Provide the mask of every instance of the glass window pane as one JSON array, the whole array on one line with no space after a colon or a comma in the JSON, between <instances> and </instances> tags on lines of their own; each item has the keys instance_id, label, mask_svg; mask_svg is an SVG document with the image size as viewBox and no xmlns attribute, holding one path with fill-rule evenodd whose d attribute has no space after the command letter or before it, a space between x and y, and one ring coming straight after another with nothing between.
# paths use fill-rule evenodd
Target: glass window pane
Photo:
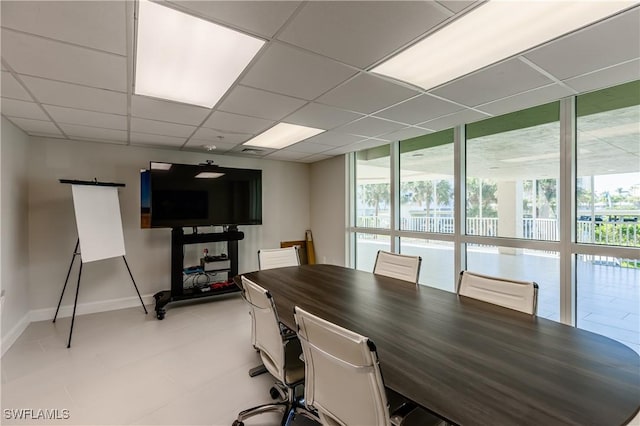
<instances>
[{"instance_id":1,"label":"glass window pane","mask_svg":"<svg viewBox=\"0 0 640 426\"><path fill-rule=\"evenodd\" d=\"M481 246L467 245L467 270L492 276L528 281L534 281L539 285L537 315L546 318L556 321L560 319L559 281L560 268L559 253L534 250L492 246Z\"/></svg>"},{"instance_id":2,"label":"glass window pane","mask_svg":"<svg viewBox=\"0 0 640 426\"><path fill-rule=\"evenodd\" d=\"M560 131L559 120L559 103L552 103L467 125L466 179L466 196L467 234L474 235L508 237L543 240L558 240L559 174Z\"/></svg>"},{"instance_id":3,"label":"glass window pane","mask_svg":"<svg viewBox=\"0 0 640 426\"><path fill-rule=\"evenodd\" d=\"M356 152L356 198L355 202L356 218L356 226L367 228L390 228L390 145L386 145Z\"/></svg>"},{"instance_id":4,"label":"glass window pane","mask_svg":"<svg viewBox=\"0 0 640 426\"><path fill-rule=\"evenodd\" d=\"M391 247L390 236L360 233L356 233L356 264L354 268L365 271L372 272L375 262L378 250L390 251Z\"/></svg>"},{"instance_id":5,"label":"glass window pane","mask_svg":"<svg viewBox=\"0 0 640 426\"><path fill-rule=\"evenodd\" d=\"M576 326L581 328L607 336L624 343L640 354L640 284L640 259L621 259L603 256L577 255L577 288L576 292L577 306Z\"/></svg>"},{"instance_id":6,"label":"glass window pane","mask_svg":"<svg viewBox=\"0 0 640 426\"><path fill-rule=\"evenodd\" d=\"M410 231L454 233L454 163L453 128L400 142L400 196L401 212L400 229Z\"/></svg>"},{"instance_id":7,"label":"glass window pane","mask_svg":"<svg viewBox=\"0 0 640 426\"><path fill-rule=\"evenodd\" d=\"M422 260L419 278L419 284L425 285L442 289L451 292L455 292L454 253L454 243L434 240L426 240L410 238L401 238L400 243L401 253L407 255L420 256Z\"/></svg>"},{"instance_id":8,"label":"glass window pane","mask_svg":"<svg viewBox=\"0 0 640 426\"><path fill-rule=\"evenodd\" d=\"M640 82L636 81L619 86L591 93L577 97L577 174L578 178L576 192L577 217L576 234L577 242L624 246L640 247Z\"/></svg>"}]
</instances>

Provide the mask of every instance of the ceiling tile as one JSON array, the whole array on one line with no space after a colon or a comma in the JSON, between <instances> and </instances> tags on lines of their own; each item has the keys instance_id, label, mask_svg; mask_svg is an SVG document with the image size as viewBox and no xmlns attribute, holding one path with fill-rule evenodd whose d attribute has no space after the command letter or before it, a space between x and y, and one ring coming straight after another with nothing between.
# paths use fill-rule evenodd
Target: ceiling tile
<instances>
[{"instance_id":1,"label":"ceiling tile","mask_svg":"<svg viewBox=\"0 0 640 426\"><path fill-rule=\"evenodd\" d=\"M399 130L407 126L406 125L372 117L367 117L336 129L337 132L346 133L368 137L373 137Z\"/></svg>"},{"instance_id":2,"label":"ceiling tile","mask_svg":"<svg viewBox=\"0 0 640 426\"><path fill-rule=\"evenodd\" d=\"M365 68L415 39L447 18L449 14L429 2L367 1L315 1L306 3L300 12L278 37L279 39L321 54L361 68Z\"/></svg>"},{"instance_id":3,"label":"ceiling tile","mask_svg":"<svg viewBox=\"0 0 640 426\"><path fill-rule=\"evenodd\" d=\"M409 124L414 124L445 115L464 109L464 107L436 98L436 97L425 94L401 103L397 105L375 114L376 116L393 120Z\"/></svg>"},{"instance_id":4,"label":"ceiling tile","mask_svg":"<svg viewBox=\"0 0 640 426\"><path fill-rule=\"evenodd\" d=\"M2 56L18 74L25 74L96 87L121 91L126 91L126 57L104 53L89 49L70 45L3 29L2 34Z\"/></svg>"},{"instance_id":5,"label":"ceiling tile","mask_svg":"<svg viewBox=\"0 0 640 426\"><path fill-rule=\"evenodd\" d=\"M127 143L127 132L122 130L116 130L69 124L59 124L63 131L71 138L78 138L109 142L116 142Z\"/></svg>"},{"instance_id":6,"label":"ceiling tile","mask_svg":"<svg viewBox=\"0 0 640 426\"><path fill-rule=\"evenodd\" d=\"M126 29L125 3L120 1L2 1L2 26L50 38L123 55L126 55Z\"/></svg>"},{"instance_id":7,"label":"ceiling tile","mask_svg":"<svg viewBox=\"0 0 640 426\"><path fill-rule=\"evenodd\" d=\"M334 131L328 131L320 134L311 138L307 139L307 142L313 143L317 143L321 145L327 145L335 147L342 146L354 143L360 141L364 139L363 137L346 134L338 133Z\"/></svg>"},{"instance_id":8,"label":"ceiling tile","mask_svg":"<svg viewBox=\"0 0 640 426\"><path fill-rule=\"evenodd\" d=\"M327 159L331 158L333 156L329 155L319 154L315 154L305 158L301 159L301 162L308 163L313 163Z\"/></svg>"},{"instance_id":9,"label":"ceiling tile","mask_svg":"<svg viewBox=\"0 0 640 426\"><path fill-rule=\"evenodd\" d=\"M242 84L295 97L311 100L319 96L357 73L355 70L322 57L280 44L271 44L264 53L250 69L241 82Z\"/></svg>"},{"instance_id":10,"label":"ceiling tile","mask_svg":"<svg viewBox=\"0 0 640 426\"><path fill-rule=\"evenodd\" d=\"M440 0L437 2L444 6L452 12L457 13L465 9L474 3L476 3L475 1L453 0Z\"/></svg>"},{"instance_id":11,"label":"ceiling tile","mask_svg":"<svg viewBox=\"0 0 640 426\"><path fill-rule=\"evenodd\" d=\"M289 123L328 130L362 117L360 114L331 107L315 103L310 103L286 118L285 121Z\"/></svg>"},{"instance_id":12,"label":"ceiling tile","mask_svg":"<svg viewBox=\"0 0 640 426\"><path fill-rule=\"evenodd\" d=\"M640 57L640 7L613 18L594 25L525 54L524 56L557 78L563 80L633 59Z\"/></svg>"},{"instance_id":13,"label":"ceiling tile","mask_svg":"<svg viewBox=\"0 0 640 426\"><path fill-rule=\"evenodd\" d=\"M215 130L207 128L199 128L194 135L193 138L206 141L215 145L219 143L230 144L238 145L237 144L245 142L254 136L250 134L230 133L222 132Z\"/></svg>"},{"instance_id":14,"label":"ceiling tile","mask_svg":"<svg viewBox=\"0 0 640 426\"><path fill-rule=\"evenodd\" d=\"M62 123L84 125L120 130L127 130L127 117L119 115L96 112L48 105L44 105L44 107L54 120L58 123Z\"/></svg>"},{"instance_id":15,"label":"ceiling tile","mask_svg":"<svg viewBox=\"0 0 640 426\"><path fill-rule=\"evenodd\" d=\"M33 102L30 102L12 99L2 98L1 103L1 107L0 109L3 114L10 117L16 117L48 121L49 117L43 112L39 105Z\"/></svg>"},{"instance_id":16,"label":"ceiling tile","mask_svg":"<svg viewBox=\"0 0 640 426\"><path fill-rule=\"evenodd\" d=\"M225 131L244 133L257 134L272 126L275 122L273 121L219 111L215 111L203 125L205 127Z\"/></svg>"},{"instance_id":17,"label":"ceiling tile","mask_svg":"<svg viewBox=\"0 0 640 426\"><path fill-rule=\"evenodd\" d=\"M242 86L236 86L219 107L219 109L228 112L253 116L266 119L275 120L279 120L304 105L305 101Z\"/></svg>"},{"instance_id":18,"label":"ceiling tile","mask_svg":"<svg viewBox=\"0 0 640 426\"><path fill-rule=\"evenodd\" d=\"M195 12L200 16L220 23L224 23L262 35L269 38L273 36L295 10L300 1L175 1L171 2Z\"/></svg>"},{"instance_id":19,"label":"ceiling tile","mask_svg":"<svg viewBox=\"0 0 640 426\"><path fill-rule=\"evenodd\" d=\"M284 149L287 151L292 151L306 153L310 154L314 154L330 150L336 147L328 145L323 145L310 140L306 140L301 142L299 142Z\"/></svg>"},{"instance_id":20,"label":"ceiling tile","mask_svg":"<svg viewBox=\"0 0 640 426\"><path fill-rule=\"evenodd\" d=\"M22 118L10 118L10 121L23 130L28 133L31 134L49 135L62 136L61 132L58 129L51 121L34 120Z\"/></svg>"},{"instance_id":21,"label":"ceiling tile","mask_svg":"<svg viewBox=\"0 0 640 426\"><path fill-rule=\"evenodd\" d=\"M363 113L369 114L409 98L418 94L417 92L389 82L377 77L366 74L361 74L350 81L336 88L319 98L318 102L339 107L346 109Z\"/></svg>"},{"instance_id":22,"label":"ceiling tile","mask_svg":"<svg viewBox=\"0 0 640 426\"><path fill-rule=\"evenodd\" d=\"M127 115L127 98L126 94L110 90L99 89L39 78L26 76L19 76L38 100L42 103L107 113L111 113Z\"/></svg>"},{"instance_id":23,"label":"ceiling tile","mask_svg":"<svg viewBox=\"0 0 640 426\"><path fill-rule=\"evenodd\" d=\"M401 130L388 134L384 134L384 139L387 139L391 141L400 141L404 140L409 139L431 133L431 131L425 129L414 127L407 127Z\"/></svg>"},{"instance_id":24,"label":"ceiling tile","mask_svg":"<svg viewBox=\"0 0 640 426\"><path fill-rule=\"evenodd\" d=\"M469 106L473 106L492 101L552 83L550 79L515 57L514 59L498 64L461 78L432 91L435 95Z\"/></svg>"},{"instance_id":25,"label":"ceiling tile","mask_svg":"<svg viewBox=\"0 0 640 426\"><path fill-rule=\"evenodd\" d=\"M557 84L553 84L548 86L543 87L500 100L481 105L475 108L494 115L500 115L536 106L555 101L573 94L569 89Z\"/></svg>"},{"instance_id":26,"label":"ceiling tile","mask_svg":"<svg viewBox=\"0 0 640 426\"><path fill-rule=\"evenodd\" d=\"M389 142L381 140L375 138L371 138L357 143L349 146L348 149L342 153L358 151L372 148L389 144ZM330 155L330 151L325 154Z\"/></svg>"},{"instance_id":27,"label":"ceiling tile","mask_svg":"<svg viewBox=\"0 0 640 426\"><path fill-rule=\"evenodd\" d=\"M422 123L419 123L419 126L436 131L448 129L458 125L465 124L488 118L491 116L472 110L464 110L459 112Z\"/></svg>"},{"instance_id":28,"label":"ceiling tile","mask_svg":"<svg viewBox=\"0 0 640 426\"><path fill-rule=\"evenodd\" d=\"M169 122L193 125L199 125L204 119L210 111L210 109L167 101L145 97L143 96L133 95L131 102L131 115L136 117Z\"/></svg>"},{"instance_id":29,"label":"ceiling tile","mask_svg":"<svg viewBox=\"0 0 640 426\"><path fill-rule=\"evenodd\" d=\"M213 142L209 140L205 140L192 138L188 142L184 148L195 150L212 154L216 154L229 151L238 145L235 143L223 143L217 141ZM213 145L217 148L215 150L209 151L204 148L206 146L210 146Z\"/></svg>"},{"instance_id":30,"label":"ceiling tile","mask_svg":"<svg viewBox=\"0 0 640 426\"><path fill-rule=\"evenodd\" d=\"M563 82L579 93L595 90L612 86L631 81L636 80L640 77L640 60L634 60L625 63L570 79Z\"/></svg>"},{"instance_id":31,"label":"ceiling tile","mask_svg":"<svg viewBox=\"0 0 640 426\"><path fill-rule=\"evenodd\" d=\"M286 161L293 161L300 160L304 158L309 156L311 154L301 152L285 151L280 150L270 154L265 157L266 159Z\"/></svg>"},{"instance_id":32,"label":"ceiling tile","mask_svg":"<svg viewBox=\"0 0 640 426\"><path fill-rule=\"evenodd\" d=\"M24 88L8 71L2 71L2 78L0 83L1 95L3 97L29 101L34 101Z\"/></svg>"},{"instance_id":33,"label":"ceiling tile","mask_svg":"<svg viewBox=\"0 0 640 426\"><path fill-rule=\"evenodd\" d=\"M180 147L185 143L186 137L181 138L177 137L158 135L143 133L130 132L130 140L131 144L149 145L166 146Z\"/></svg>"},{"instance_id":34,"label":"ceiling tile","mask_svg":"<svg viewBox=\"0 0 640 426\"><path fill-rule=\"evenodd\" d=\"M146 133L160 135L186 138L192 134L196 127L153 120L131 117L131 132Z\"/></svg>"}]
</instances>

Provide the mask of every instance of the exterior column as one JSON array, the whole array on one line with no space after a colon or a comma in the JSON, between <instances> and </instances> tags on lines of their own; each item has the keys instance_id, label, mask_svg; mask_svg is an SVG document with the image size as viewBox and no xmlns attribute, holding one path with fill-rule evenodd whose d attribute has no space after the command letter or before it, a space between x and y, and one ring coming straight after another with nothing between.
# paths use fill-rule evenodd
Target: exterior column
<instances>
[{"instance_id":1,"label":"exterior column","mask_svg":"<svg viewBox=\"0 0 640 426\"><path fill-rule=\"evenodd\" d=\"M522 181L498 181L496 194L498 202L498 237L510 237L521 238L523 235L523 224L522 220L523 214L523 189ZM499 247L499 253L504 254L512 254L514 255L522 253L522 249L511 248L507 247Z\"/></svg>"}]
</instances>

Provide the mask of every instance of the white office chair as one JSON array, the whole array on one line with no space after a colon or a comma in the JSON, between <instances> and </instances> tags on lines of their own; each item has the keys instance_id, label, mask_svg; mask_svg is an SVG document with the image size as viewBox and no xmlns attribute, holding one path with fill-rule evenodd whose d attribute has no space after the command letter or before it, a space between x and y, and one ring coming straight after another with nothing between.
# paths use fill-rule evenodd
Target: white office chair
<instances>
[{"instance_id":1,"label":"white office chair","mask_svg":"<svg viewBox=\"0 0 640 426\"><path fill-rule=\"evenodd\" d=\"M534 315L536 315L537 309L538 285L534 282L521 281L506 279L483 275L467 271L461 271L457 291L459 295L461 295L501 306Z\"/></svg>"},{"instance_id":2,"label":"white office chair","mask_svg":"<svg viewBox=\"0 0 640 426\"><path fill-rule=\"evenodd\" d=\"M307 407L316 410L323 425L334 426L352 425L385 426L402 424L403 418L389 413L386 393L378 361L375 345L368 338L318 317L296 306L294 309L296 322L298 326L298 336L302 345L305 363L305 398ZM420 418L421 424L439 424L441 420L428 414Z\"/></svg>"},{"instance_id":3,"label":"white office chair","mask_svg":"<svg viewBox=\"0 0 640 426\"><path fill-rule=\"evenodd\" d=\"M377 275L381 275L399 279L417 284L419 276L421 262L422 260L420 256L412 256L397 254L379 250L376 257L373 273Z\"/></svg>"},{"instance_id":4,"label":"white office chair","mask_svg":"<svg viewBox=\"0 0 640 426\"><path fill-rule=\"evenodd\" d=\"M283 267L294 266L299 266L300 262L298 252L298 248L294 246L290 247L273 249L262 249L258 251L259 270L264 270Z\"/></svg>"},{"instance_id":5,"label":"white office chair","mask_svg":"<svg viewBox=\"0 0 640 426\"><path fill-rule=\"evenodd\" d=\"M296 398L295 388L304 382L304 365L300 358L302 352L299 341L295 339L285 338L281 329L273 299L267 290L250 280L241 276L244 296L250 307L255 326L254 345L258 350L266 370L276 378L278 387L281 392L284 400L272 403L260 405L240 412L232 425L237 426L242 426L245 419L262 413L276 411L283 412L282 424L288 424L297 413L308 415L310 413L303 412L304 404L301 398Z\"/></svg>"}]
</instances>

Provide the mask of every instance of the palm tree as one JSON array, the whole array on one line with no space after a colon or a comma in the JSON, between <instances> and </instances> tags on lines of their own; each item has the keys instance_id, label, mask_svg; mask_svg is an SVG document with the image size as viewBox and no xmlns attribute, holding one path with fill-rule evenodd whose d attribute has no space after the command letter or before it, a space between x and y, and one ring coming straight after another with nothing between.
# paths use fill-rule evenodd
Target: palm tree
<instances>
[{"instance_id":1,"label":"palm tree","mask_svg":"<svg viewBox=\"0 0 640 426\"><path fill-rule=\"evenodd\" d=\"M361 199L366 205L371 206L375 208L375 217L377 218L379 214L380 203L389 203L390 199L390 187L389 183L379 183L377 184L368 184L360 185L360 190L358 191Z\"/></svg>"},{"instance_id":2,"label":"palm tree","mask_svg":"<svg viewBox=\"0 0 640 426\"><path fill-rule=\"evenodd\" d=\"M435 192L436 204L439 206L447 206L453 195L453 192L450 180L441 180L437 182Z\"/></svg>"}]
</instances>

